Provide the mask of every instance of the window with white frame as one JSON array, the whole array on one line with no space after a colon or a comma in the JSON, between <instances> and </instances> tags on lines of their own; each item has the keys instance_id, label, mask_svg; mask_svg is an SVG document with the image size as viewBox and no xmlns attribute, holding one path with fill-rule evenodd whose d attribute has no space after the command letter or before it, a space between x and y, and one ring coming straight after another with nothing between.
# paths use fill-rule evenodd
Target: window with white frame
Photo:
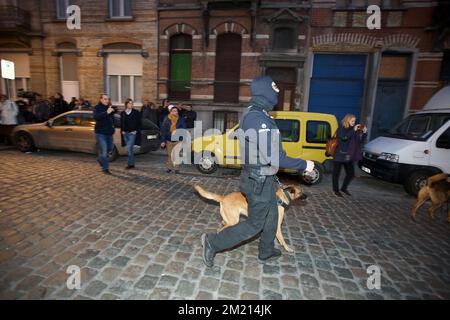
<instances>
[{"instance_id":1,"label":"window with white frame","mask_svg":"<svg viewBox=\"0 0 450 320\"><path fill-rule=\"evenodd\" d=\"M111 18L123 18L130 17L132 16L131 11L131 0L109 0L109 13Z\"/></svg>"},{"instance_id":2,"label":"window with white frame","mask_svg":"<svg viewBox=\"0 0 450 320\"><path fill-rule=\"evenodd\" d=\"M17 92L20 90L27 91L31 90L30 70L30 66L29 55L26 53L0 53L0 59L2 59L14 62L15 66L15 79L13 80L1 79L1 88L2 93L9 95L11 99L17 99Z\"/></svg>"},{"instance_id":3,"label":"window with white frame","mask_svg":"<svg viewBox=\"0 0 450 320\"><path fill-rule=\"evenodd\" d=\"M1 93L4 94L8 95L11 100L16 100L18 97L18 92L21 91L30 91L31 89L31 79L29 78L25 78L19 77L21 78L15 78L14 80L2 79L1 80Z\"/></svg>"},{"instance_id":4,"label":"window with white frame","mask_svg":"<svg viewBox=\"0 0 450 320\"><path fill-rule=\"evenodd\" d=\"M132 98L136 105L141 105L142 87L142 73L143 59L140 54L109 54L107 58L107 91L110 96L113 105L122 105L127 98Z\"/></svg>"},{"instance_id":5,"label":"window with white frame","mask_svg":"<svg viewBox=\"0 0 450 320\"><path fill-rule=\"evenodd\" d=\"M56 0L56 15L57 19L66 19L67 17L67 8L70 4L70 0Z\"/></svg>"}]
</instances>

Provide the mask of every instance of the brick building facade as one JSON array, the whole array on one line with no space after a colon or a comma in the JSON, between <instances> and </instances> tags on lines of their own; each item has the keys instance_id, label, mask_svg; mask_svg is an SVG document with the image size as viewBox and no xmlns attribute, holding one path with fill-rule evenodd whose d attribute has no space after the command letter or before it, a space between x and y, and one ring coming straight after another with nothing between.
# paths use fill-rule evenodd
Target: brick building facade
<instances>
[{"instance_id":1,"label":"brick building facade","mask_svg":"<svg viewBox=\"0 0 450 320\"><path fill-rule=\"evenodd\" d=\"M313 5L311 26L312 32L308 56L307 71L309 79L305 83L305 110L312 111L334 113L340 118L347 113L352 113L369 126L371 139L376 137L384 130L388 129L410 112L421 109L430 97L443 85L442 66L446 44L448 50L448 41L440 48L435 47L438 34L432 30L434 14L438 2L427 0L314 0ZM367 6L376 3L381 9L381 29L368 30L366 23L367 19L371 14L366 12ZM449 10L442 6L438 10Z\"/></svg>"},{"instance_id":2,"label":"brick building facade","mask_svg":"<svg viewBox=\"0 0 450 320\"><path fill-rule=\"evenodd\" d=\"M204 128L212 127L222 130L232 127L237 121L250 100L250 83L253 78L262 74L270 74L277 82L281 90L278 110L294 110L300 106L299 89L303 79L303 68L307 49L309 11L307 1L192 1L160 0L158 6L159 36L159 66L158 79L159 99L180 100L191 103L197 111Z\"/></svg>"},{"instance_id":3,"label":"brick building facade","mask_svg":"<svg viewBox=\"0 0 450 320\"><path fill-rule=\"evenodd\" d=\"M140 102L142 96L153 99L156 95L157 53L157 37L156 6L155 1L143 0L96 1L80 0L60 0L46 1L24 0L2 0L0 11L0 29L1 33L0 44L0 57L15 61L18 68L16 76L27 79L23 82L16 79L16 83L9 83L13 92L20 88L29 89L47 96L53 95L57 92L63 92L67 101L73 96L85 98L96 104L100 93L107 92L112 96L115 104L121 104L129 96ZM72 4L78 5L81 10L81 29L70 30L66 24L66 7ZM5 92L5 80L1 89Z\"/></svg>"},{"instance_id":4,"label":"brick building facade","mask_svg":"<svg viewBox=\"0 0 450 320\"><path fill-rule=\"evenodd\" d=\"M448 7L431 0L221 0L108 0L102 1L72 0L37 1L29 0L0 0L0 58L16 61L16 81L8 83L12 92L24 87L48 96L61 91L66 97L81 96L95 102L102 91L112 95L114 104L119 105L129 96L140 102L141 96L157 102L163 99L192 104L205 129L213 127L223 131L238 122L250 98L250 82L256 76L269 73L281 89L278 110L296 110L334 113L339 119L346 113L352 113L369 126L371 139L413 110L419 110L434 92L449 81L449 52ZM76 3L81 9L81 30L69 30L66 26L65 7ZM366 10L371 3L381 7L381 29L368 30L366 23L369 15ZM2 79L1 90L5 92L6 82Z\"/></svg>"}]
</instances>

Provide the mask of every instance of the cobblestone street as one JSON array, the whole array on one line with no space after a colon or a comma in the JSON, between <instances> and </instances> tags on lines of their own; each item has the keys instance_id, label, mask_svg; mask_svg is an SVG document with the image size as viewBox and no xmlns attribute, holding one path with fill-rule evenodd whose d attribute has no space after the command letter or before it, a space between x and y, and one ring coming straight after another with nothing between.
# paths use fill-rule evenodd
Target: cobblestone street
<instances>
[{"instance_id":1,"label":"cobblestone street","mask_svg":"<svg viewBox=\"0 0 450 320\"><path fill-rule=\"evenodd\" d=\"M0 299L450 299L450 226L446 221L446 208L438 210L436 221L431 221L426 214L427 204L419 212L417 222L411 220L409 214L415 199L407 195L400 186L377 181L367 176L357 177L349 187L352 197L338 198L331 194L331 177L327 175L319 186L303 187L309 198L304 202L297 201L288 209L283 226L284 237L295 251L292 255L284 251L280 260L263 265L257 263L257 240L216 256L214 268L206 268L202 262L200 237L202 233L216 231L220 226L219 206L200 198L193 190L193 184L199 184L217 193L223 194L238 190L238 177L235 170L221 169L213 176L200 175L193 167L184 168L179 175L165 173L166 156L159 153L136 156L136 170L125 170L126 158L122 157L111 165L112 176L103 175L93 155L45 151L26 155L13 149L0 150L0 287ZM71 264L81 267L81 289L69 290L66 285L69 274L65 272ZM381 268L381 289L369 290L366 283L368 275L366 270L372 264Z\"/></svg>"}]
</instances>

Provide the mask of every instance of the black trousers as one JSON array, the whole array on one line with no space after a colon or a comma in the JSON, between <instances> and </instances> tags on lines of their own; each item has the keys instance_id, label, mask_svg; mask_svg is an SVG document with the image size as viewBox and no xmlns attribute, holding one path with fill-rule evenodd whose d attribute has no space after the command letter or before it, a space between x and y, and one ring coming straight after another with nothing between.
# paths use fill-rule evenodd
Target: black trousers
<instances>
[{"instance_id":1,"label":"black trousers","mask_svg":"<svg viewBox=\"0 0 450 320\"><path fill-rule=\"evenodd\" d=\"M337 192L338 190L339 192L339 179L342 165L344 168L346 173L343 184L341 190L347 190L347 188L354 177L354 163L350 161L351 162L338 162L336 160L333 164L332 180L333 186L333 191Z\"/></svg>"},{"instance_id":2,"label":"black trousers","mask_svg":"<svg viewBox=\"0 0 450 320\"><path fill-rule=\"evenodd\" d=\"M267 176L264 185L250 178L248 173L243 170L240 179L240 190L245 196L248 202L248 218L231 227L229 227L214 235L210 235L208 239L213 248L217 252L222 251L233 247L244 241L249 239L261 232L259 244L259 258L265 258L271 255L274 249L274 240L276 235L278 218L278 209L274 176ZM258 188L263 188L259 194Z\"/></svg>"}]
</instances>

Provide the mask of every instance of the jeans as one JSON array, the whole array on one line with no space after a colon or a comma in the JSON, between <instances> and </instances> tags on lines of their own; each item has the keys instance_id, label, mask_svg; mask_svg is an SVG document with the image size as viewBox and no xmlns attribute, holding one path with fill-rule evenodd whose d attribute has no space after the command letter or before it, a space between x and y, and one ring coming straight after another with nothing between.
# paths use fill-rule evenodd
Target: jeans
<instances>
[{"instance_id":1,"label":"jeans","mask_svg":"<svg viewBox=\"0 0 450 320\"><path fill-rule=\"evenodd\" d=\"M130 166L134 166L135 162L134 157L134 152L133 150L136 138L136 133L129 133L125 132L124 134L123 132L123 136L126 144L128 157L128 165Z\"/></svg>"},{"instance_id":2,"label":"jeans","mask_svg":"<svg viewBox=\"0 0 450 320\"><path fill-rule=\"evenodd\" d=\"M240 179L240 190L245 196L248 202L248 218L233 226L227 228L216 234L208 236L208 240L216 253L235 246L242 242L251 238L261 232L259 244L259 257L263 259L272 255L274 248L274 240L276 235L278 219L278 209L274 176L267 176L266 180L263 185L250 178L248 174L243 169Z\"/></svg>"},{"instance_id":3,"label":"jeans","mask_svg":"<svg viewBox=\"0 0 450 320\"><path fill-rule=\"evenodd\" d=\"M347 190L348 186L353 178L354 178L354 164L352 161L348 162L340 162L334 161L333 164L332 180L333 186L333 191L338 192L339 190L339 180L341 168L341 166L345 166L344 167L346 174L341 190Z\"/></svg>"},{"instance_id":4,"label":"jeans","mask_svg":"<svg viewBox=\"0 0 450 320\"><path fill-rule=\"evenodd\" d=\"M113 147L113 136L111 135L100 134L96 133L96 138L99 150L99 160L101 164L103 170L109 170L108 154L112 151Z\"/></svg>"}]
</instances>

